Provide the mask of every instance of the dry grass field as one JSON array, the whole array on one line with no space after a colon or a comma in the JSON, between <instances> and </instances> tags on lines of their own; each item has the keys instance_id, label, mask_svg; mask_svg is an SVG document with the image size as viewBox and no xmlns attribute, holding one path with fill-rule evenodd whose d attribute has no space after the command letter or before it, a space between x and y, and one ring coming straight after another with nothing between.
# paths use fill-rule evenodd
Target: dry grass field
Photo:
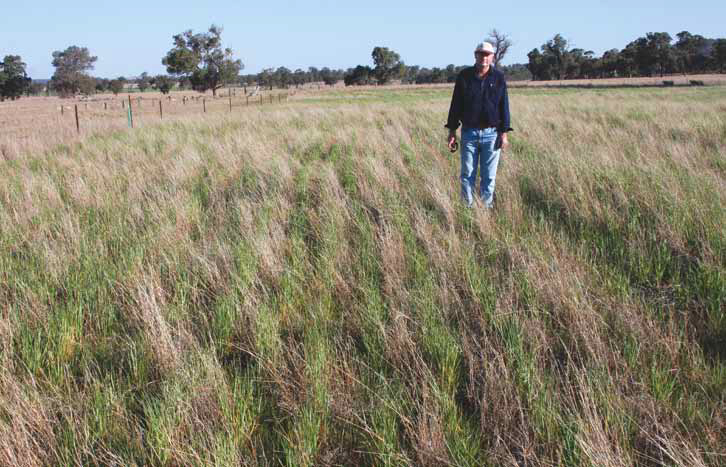
<instances>
[{"instance_id":1,"label":"dry grass field","mask_svg":"<svg viewBox=\"0 0 726 467\"><path fill-rule=\"evenodd\" d=\"M215 99L210 92L202 94L191 91L178 91L165 96L157 92L151 92L113 95L109 94L99 94L87 99L62 99L55 97L33 97L12 101L0 102L0 154L10 158L22 153L42 151L58 145L81 141L89 135L128 128L127 106L129 96L132 101L134 127L153 125L181 118L197 118L205 113L242 112L250 105L266 105L284 102L332 95L338 100L337 93L346 92L341 80L336 86L330 87L314 83L287 90L262 90L250 97L244 96L247 88L221 89ZM661 86L664 80L673 81L675 86L687 86L692 79L698 79L706 85L726 85L726 74L688 76L684 75L642 78L621 78L586 80L536 81L516 81L509 84L511 88L622 87L642 87ZM454 86L450 83L423 85L393 85L385 87L387 91L430 90L448 90ZM357 93L381 90L375 86L357 87ZM78 106L79 118L79 130L76 126L74 106ZM229 103L228 93L233 93L231 110Z\"/></svg>"},{"instance_id":2,"label":"dry grass field","mask_svg":"<svg viewBox=\"0 0 726 467\"><path fill-rule=\"evenodd\" d=\"M63 99L56 97L31 97L13 101L0 102L0 152L10 158L24 153L42 151L58 145L80 141L91 135L128 128L128 100L130 96L134 128L139 128L185 117L198 118L208 113L239 112L248 106L277 104L289 100L291 91L262 91L250 97L245 97L243 89L234 89L231 111L228 94L231 90L225 89L215 99L210 91L204 94L193 92L173 92L166 96L156 92L151 92L113 95L109 94L99 94L87 99ZM79 123L77 130L74 107L78 107Z\"/></svg>"},{"instance_id":3,"label":"dry grass field","mask_svg":"<svg viewBox=\"0 0 726 467\"><path fill-rule=\"evenodd\" d=\"M206 115L179 112L163 122L141 113L139 129L129 130L98 115L79 138L57 108L36 121L44 132L0 136L0 425L0 465L566 465L575 466L726 465L726 156L726 87L716 87L595 90L512 89L511 104L515 134L500 167L496 210L466 209L459 200L458 157L445 150L443 129L451 90L431 88L344 90L300 93L288 102L226 110L224 98ZM0 103L3 121L21 117ZM30 99L12 105L42 105Z\"/></svg>"},{"instance_id":4,"label":"dry grass field","mask_svg":"<svg viewBox=\"0 0 726 467\"><path fill-rule=\"evenodd\" d=\"M714 85L726 85L726 75L722 74L713 74L685 75L679 74L677 75L667 75L663 77L608 78L598 79L583 79L540 81L528 81L514 82L509 85L516 87L635 87L662 86L665 81L671 81L673 86L687 86L691 84L691 81L698 81L707 86Z\"/></svg>"}]
</instances>

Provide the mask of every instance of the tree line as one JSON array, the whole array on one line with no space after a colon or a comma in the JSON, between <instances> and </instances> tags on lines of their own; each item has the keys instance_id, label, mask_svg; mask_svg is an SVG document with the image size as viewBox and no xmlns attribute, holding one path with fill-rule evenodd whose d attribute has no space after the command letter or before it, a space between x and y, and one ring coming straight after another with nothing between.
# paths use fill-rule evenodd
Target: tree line
<instances>
[{"instance_id":1,"label":"tree line","mask_svg":"<svg viewBox=\"0 0 726 467\"><path fill-rule=\"evenodd\" d=\"M529 52L527 67L534 80L588 79L595 78L651 76L663 76L667 74L692 74L714 72L723 73L726 66L726 38L711 39L685 31L676 34L675 40L666 32L651 32L630 42L621 50L616 48L608 50L598 57L590 50L571 47L570 43L559 34L537 48Z\"/></svg>"},{"instance_id":2,"label":"tree line","mask_svg":"<svg viewBox=\"0 0 726 467\"><path fill-rule=\"evenodd\" d=\"M370 54L373 66L359 65L344 70L318 69L312 66L306 71L299 69L293 72L284 67L265 69L261 73L242 76L241 83L247 85L255 84L272 87L300 86L307 83L322 82L327 85L334 85L342 80L346 86L359 85L384 85L396 80L404 84L425 84L455 82L457 74L465 67L450 64L445 67L433 67L407 66L397 52L386 47L375 46ZM506 73L509 79L529 79L531 75L524 64L505 66L499 65L513 43L508 35L493 28L486 39L495 46L495 64Z\"/></svg>"},{"instance_id":3,"label":"tree line","mask_svg":"<svg viewBox=\"0 0 726 467\"><path fill-rule=\"evenodd\" d=\"M285 67L271 68L265 69L256 74L241 75L238 83L242 86L253 86L258 85L264 88L282 88L299 87L307 84L318 83L332 86L342 81L348 85L372 85L385 84L394 79L399 80L403 84L425 84L454 82L459 71L466 67L450 64L445 67L435 67L405 66L401 74L381 80L374 66L360 65L346 69L337 69L309 67L307 70L297 69L293 71ZM530 79L530 74L525 64L499 65L510 80L523 80Z\"/></svg>"},{"instance_id":4,"label":"tree line","mask_svg":"<svg viewBox=\"0 0 726 467\"><path fill-rule=\"evenodd\" d=\"M167 94L174 87L202 92L210 90L216 95L217 90L226 85L253 86L287 88L294 86L298 87L308 83L322 83L333 86L342 80L346 85L387 84L397 79L404 84L444 83L455 81L456 76L463 67L451 64L442 68L430 68L415 66L406 66L398 53L386 47L375 46L370 55L374 66L360 65L346 70L314 67L292 71L286 67L268 68L256 74L239 75L244 66L240 60L234 59L232 49L222 47L222 28L212 24L207 32L194 34L190 29L173 36L173 46L161 60L166 67L168 75L149 76L145 71L138 78L131 80L121 77L114 79L94 78L89 73L97 59L86 47L71 46L62 51L56 51L52 54L55 71L47 89L52 90L60 96L88 95L98 92L110 92L117 94L133 86L141 92L151 88ZM496 64L503 59L512 43L508 36L493 29L488 39L496 46ZM510 78L528 78L526 67L522 65L515 65L509 68L503 67L505 72L510 71ZM32 81L25 75L23 63L22 75L28 84ZM24 92L31 92L24 83Z\"/></svg>"},{"instance_id":5,"label":"tree line","mask_svg":"<svg viewBox=\"0 0 726 467\"><path fill-rule=\"evenodd\" d=\"M221 87L231 85L288 88L292 86L298 87L310 83L322 83L333 86L342 80L346 86L361 85L384 85L396 80L403 84L453 83L463 66L450 65L430 68L406 65L398 53L386 47L376 46L371 53L372 66L362 64L346 69L315 68L290 70L284 66L264 69L256 74L239 74L244 67L240 59L235 59L232 49L222 47L222 28L213 24L206 32L194 34L190 29L172 37L173 46L161 60L168 74L152 76L145 72L133 80L122 77L110 79L92 77L89 73L97 59L86 47L73 46L52 53L52 61L55 71L47 87L27 77L26 66L19 55L6 55L0 65L0 100L13 99L50 90L63 97L100 92L120 93L133 87L141 91L154 89L165 94L174 88L216 93ZM598 58L592 51L573 47L560 33L528 53L528 64L501 65L512 43L508 35L493 29L487 38L495 47L495 66L502 70L509 80L532 79L536 80L649 76L679 73L689 74L711 72L723 73L726 66L726 38L712 39L685 31L678 33L675 40L666 32L649 33L632 41L623 50L611 49Z\"/></svg>"}]
</instances>

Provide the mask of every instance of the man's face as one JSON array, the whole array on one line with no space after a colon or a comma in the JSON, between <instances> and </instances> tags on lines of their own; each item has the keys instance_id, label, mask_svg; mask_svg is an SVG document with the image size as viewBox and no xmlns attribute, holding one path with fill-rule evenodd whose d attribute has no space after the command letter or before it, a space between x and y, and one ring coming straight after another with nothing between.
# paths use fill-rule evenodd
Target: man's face
<instances>
[{"instance_id":1,"label":"man's face","mask_svg":"<svg viewBox=\"0 0 726 467\"><path fill-rule=\"evenodd\" d=\"M483 67L485 68L492 64L493 58L493 54L488 52L475 52L475 58L477 67Z\"/></svg>"}]
</instances>

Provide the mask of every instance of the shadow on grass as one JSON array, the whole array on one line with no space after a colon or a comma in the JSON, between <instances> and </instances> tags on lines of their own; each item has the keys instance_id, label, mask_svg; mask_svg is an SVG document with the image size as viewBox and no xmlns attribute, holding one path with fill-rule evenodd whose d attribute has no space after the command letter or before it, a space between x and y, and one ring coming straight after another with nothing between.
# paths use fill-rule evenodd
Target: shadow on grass
<instances>
[{"instance_id":1,"label":"shadow on grass","mask_svg":"<svg viewBox=\"0 0 726 467\"><path fill-rule=\"evenodd\" d=\"M632 293L638 296L656 311L680 308L693 317L697 340L707 358L726 361L726 321L722 311L724 282L719 270L711 267L695 256L683 253L657 235L657 216L648 208L631 201L626 206L613 206L623 214L618 223L588 219L568 208L559 195L547 191L530 178L524 176L520 183L520 192L523 202L534 218L542 218L558 230L566 234L573 243L589 245L590 259L603 262L626 279ZM676 313L668 313L664 317L677 317ZM613 201L601 200L606 203Z\"/></svg>"}]
</instances>

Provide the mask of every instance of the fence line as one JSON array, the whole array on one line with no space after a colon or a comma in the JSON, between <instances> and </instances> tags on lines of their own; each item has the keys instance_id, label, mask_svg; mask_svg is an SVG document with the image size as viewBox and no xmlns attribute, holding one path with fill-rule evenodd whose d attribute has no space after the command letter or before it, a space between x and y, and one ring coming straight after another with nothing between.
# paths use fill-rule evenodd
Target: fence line
<instances>
[{"instance_id":1,"label":"fence line","mask_svg":"<svg viewBox=\"0 0 726 467\"><path fill-rule=\"evenodd\" d=\"M255 99L255 96L244 95L244 99L232 99L237 96L231 93L227 96L228 100L229 112L233 112L233 102L238 102L237 107L246 107L257 104L262 105L275 103L275 96L278 104L289 99L289 93L281 93L276 95L270 94L268 103L263 93L259 95L259 99ZM120 100L120 108L125 109L129 128L134 128L133 106L141 110L143 100L142 97L138 97L134 105L130 94L128 98ZM202 113L207 113L207 105L205 96L182 96L181 104L185 106L187 100L202 100ZM154 101L158 101L159 120L163 120L164 109L163 108L163 102L164 98L157 98L147 99L153 107ZM73 104L74 113L77 133L81 132L80 120L78 104ZM113 105L109 105L109 101L113 102L113 99L108 99L103 102L103 112L114 111ZM64 116L66 104L60 104L60 113ZM166 96L170 106L172 101L172 96ZM85 103L85 110L89 110L89 103ZM92 105L91 110L94 110Z\"/></svg>"}]
</instances>

